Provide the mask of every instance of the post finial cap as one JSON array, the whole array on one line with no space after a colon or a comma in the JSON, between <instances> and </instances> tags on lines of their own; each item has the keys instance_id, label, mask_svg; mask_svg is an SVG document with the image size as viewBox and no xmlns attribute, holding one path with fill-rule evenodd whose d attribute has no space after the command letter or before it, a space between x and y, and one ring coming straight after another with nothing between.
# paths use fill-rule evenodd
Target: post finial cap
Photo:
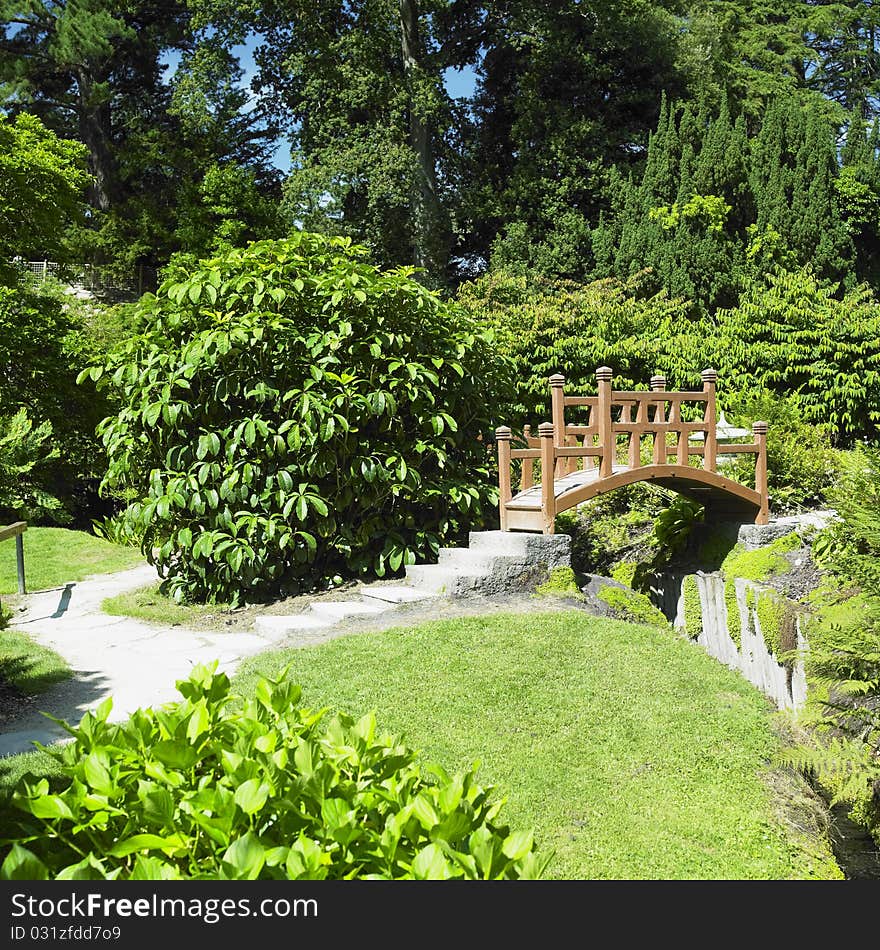
<instances>
[{"instance_id":1,"label":"post finial cap","mask_svg":"<svg viewBox=\"0 0 880 950\"><path fill-rule=\"evenodd\" d=\"M765 421L757 421L753 423L752 427L754 435L766 435L768 431L768 423Z\"/></svg>"},{"instance_id":2,"label":"post finial cap","mask_svg":"<svg viewBox=\"0 0 880 950\"><path fill-rule=\"evenodd\" d=\"M554 426L552 422L544 422L539 424L538 430L540 438L552 438L554 434Z\"/></svg>"},{"instance_id":3,"label":"post finial cap","mask_svg":"<svg viewBox=\"0 0 880 950\"><path fill-rule=\"evenodd\" d=\"M602 366L596 369L596 378L600 381L610 381L612 378L613 372L611 368L606 366Z\"/></svg>"},{"instance_id":4,"label":"post finial cap","mask_svg":"<svg viewBox=\"0 0 880 950\"><path fill-rule=\"evenodd\" d=\"M666 375L658 374L650 377L650 389L653 391L661 391L666 388L667 382Z\"/></svg>"},{"instance_id":5,"label":"post finial cap","mask_svg":"<svg viewBox=\"0 0 880 950\"><path fill-rule=\"evenodd\" d=\"M549 380L550 386L554 388L563 387L565 382L565 377L561 374L555 374L551 376L550 375Z\"/></svg>"},{"instance_id":6,"label":"post finial cap","mask_svg":"<svg viewBox=\"0 0 880 950\"><path fill-rule=\"evenodd\" d=\"M701 373L701 378L704 383L713 383L713 384L717 382L717 373L714 369L710 368L705 368Z\"/></svg>"},{"instance_id":7,"label":"post finial cap","mask_svg":"<svg viewBox=\"0 0 880 950\"><path fill-rule=\"evenodd\" d=\"M512 432L510 428L506 426L502 426L495 429L496 440L503 441L510 441L512 436Z\"/></svg>"}]
</instances>

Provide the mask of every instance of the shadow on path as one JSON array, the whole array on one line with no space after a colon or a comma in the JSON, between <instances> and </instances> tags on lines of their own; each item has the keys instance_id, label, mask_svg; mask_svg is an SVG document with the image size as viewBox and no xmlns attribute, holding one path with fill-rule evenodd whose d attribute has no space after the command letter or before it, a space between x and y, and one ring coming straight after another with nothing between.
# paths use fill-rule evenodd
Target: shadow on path
<instances>
[{"instance_id":1,"label":"shadow on path","mask_svg":"<svg viewBox=\"0 0 880 950\"><path fill-rule=\"evenodd\" d=\"M3 733L0 737L0 757L34 750L33 740L45 743L54 741L67 734L61 726L47 718L43 712L77 725L85 712L99 703L108 692L109 679L100 671L75 671L72 677L37 696L34 704L25 708L20 716L14 716L3 723Z\"/></svg>"},{"instance_id":2,"label":"shadow on path","mask_svg":"<svg viewBox=\"0 0 880 950\"><path fill-rule=\"evenodd\" d=\"M61 617L67 610L71 602L72 590L76 585L73 583L67 583L64 588L56 611L51 615L51 619L56 619Z\"/></svg>"}]
</instances>

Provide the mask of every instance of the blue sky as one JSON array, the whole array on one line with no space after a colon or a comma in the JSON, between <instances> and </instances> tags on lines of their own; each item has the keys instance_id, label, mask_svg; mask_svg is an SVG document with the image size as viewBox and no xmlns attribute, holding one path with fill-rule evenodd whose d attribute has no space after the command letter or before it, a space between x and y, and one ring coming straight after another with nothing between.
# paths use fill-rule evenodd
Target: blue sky
<instances>
[{"instance_id":1,"label":"blue sky","mask_svg":"<svg viewBox=\"0 0 880 950\"><path fill-rule=\"evenodd\" d=\"M449 94L454 98L469 97L473 93L476 83L476 75L473 69L468 68L461 70L450 68L444 72L444 83ZM256 74L256 67L254 62L253 53L258 41L257 37L253 36L245 43L233 49L238 57L244 73L242 83L247 88ZM279 140L272 159L274 166L285 172L290 171L290 148L287 140ZM162 62L166 69L166 78L175 70L180 58L179 54L175 52L164 55Z\"/></svg>"}]
</instances>

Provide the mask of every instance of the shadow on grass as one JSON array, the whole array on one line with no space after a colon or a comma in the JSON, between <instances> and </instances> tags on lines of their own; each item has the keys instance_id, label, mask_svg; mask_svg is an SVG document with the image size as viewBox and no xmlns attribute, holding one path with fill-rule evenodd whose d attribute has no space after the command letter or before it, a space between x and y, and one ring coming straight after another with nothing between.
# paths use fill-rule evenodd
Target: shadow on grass
<instances>
[{"instance_id":1,"label":"shadow on grass","mask_svg":"<svg viewBox=\"0 0 880 950\"><path fill-rule=\"evenodd\" d=\"M27 634L14 629L0 630L0 679L11 685L24 694L34 694L42 692L51 686L70 677L73 673L66 661L55 652L40 644Z\"/></svg>"},{"instance_id":2,"label":"shadow on grass","mask_svg":"<svg viewBox=\"0 0 880 950\"><path fill-rule=\"evenodd\" d=\"M69 667L65 664L56 662L42 655L31 656L23 655L4 655L2 648L2 637L0 637L0 679L13 686L20 692L28 695L42 693L55 684L69 679L72 675Z\"/></svg>"}]
</instances>

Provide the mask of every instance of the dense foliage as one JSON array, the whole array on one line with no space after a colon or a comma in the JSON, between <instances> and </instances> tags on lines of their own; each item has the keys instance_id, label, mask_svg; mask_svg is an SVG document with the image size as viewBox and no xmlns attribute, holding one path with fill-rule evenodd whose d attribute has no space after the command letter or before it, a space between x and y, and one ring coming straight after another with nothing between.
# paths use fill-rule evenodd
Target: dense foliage
<instances>
[{"instance_id":1,"label":"dense foliage","mask_svg":"<svg viewBox=\"0 0 880 950\"><path fill-rule=\"evenodd\" d=\"M759 387L781 395L790 394L803 419L827 431L838 444L850 445L857 439L875 439L880 415L880 304L873 292L863 285L841 296L835 296L835 287L820 282L810 270L774 273L748 287L737 308L716 313L716 338L712 341L719 371L728 378L735 391L747 393Z\"/></svg>"},{"instance_id":2,"label":"dense foliage","mask_svg":"<svg viewBox=\"0 0 880 950\"><path fill-rule=\"evenodd\" d=\"M768 484L772 508L777 514L806 508L827 506L829 495L837 481L844 453L831 447L828 431L804 419L803 409L796 398L760 389L742 392L728 418L733 424L748 428L755 419L768 422L770 435L767 442ZM728 475L748 485L754 486L754 463L751 458L728 457L725 470Z\"/></svg>"},{"instance_id":3,"label":"dense foliage","mask_svg":"<svg viewBox=\"0 0 880 950\"><path fill-rule=\"evenodd\" d=\"M84 149L78 143L57 137L33 116L20 114L14 122L0 115L0 472L0 517L65 519L82 513L103 474L104 461L93 430L109 406L95 395L94 387L77 387L76 375L101 349L106 320L100 310L83 305L52 280L35 286L14 260L17 255L63 260L62 235L82 214L82 193L88 179L83 167Z\"/></svg>"},{"instance_id":4,"label":"dense foliage","mask_svg":"<svg viewBox=\"0 0 880 950\"><path fill-rule=\"evenodd\" d=\"M267 198L278 195L274 171L267 167L271 124L241 86L243 72L234 55L205 30L194 30L188 4L178 0L157 5L139 0L56 3L45 0L1 0L0 5L0 88L5 112L35 114L60 135L80 141L88 158L90 212L84 227L75 227L62 236L79 262L105 263L123 276L131 276L135 265L164 263L174 251L207 252L215 243L214 229L223 229L227 218L237 222L246 237L255 237L274 227L277 217L267 213Z\"/></svg>"},{"instance_id":5,"label":"dense foliage","mask_svg":"<svg viewBox=\"0 0 880 950\"><path fill-rule=\"evenodd\" d=\"M157 297L144 297L138 313L144 330L87 374L118 396L122 411L101 423L101 435L109 457L108 487L134 489L139 500L128 511L144 538L144 547L177 599L238 599L276 593L286 585L316 583L340 574L385 573L436 553L442 541L457 538L493 504L486 449L479 436L488 431L487 411L496 385L489 339L464 314L444 304L403 270L382 272L365 262L363 252L342 238L327 239L301 232L286 241L259 243L203 261L194 271L172 270Z\"/></svg>"},{"instance_id":6,"label":"dense foliage","mask_svg":"<svg viewBox=\"0 0 880 950\"><path fill-rule=\"evenodd\" d=\"M205 254L222 242L277 236L293 225L365 242L382 267L412 262L426 268L428 281L453 283L495 265L526 264L559 276L625 276L643 250L676 295L691 285L700 305L732 302L732 278L751 244L800 256L816 234L823 275L874 274L878 261L876 147L857 144L877 112L877 14L867 0L843 4L754 0L508 0L493 4L472 0L285 0L263 5L222 0L68 4L0 1L0 94L9 113L31 112L86 147L91 174L89 224L74 235L77 252L128 270L134 262L163 263L175 252ZM654 173L667 161L682 171L669 188ZM834 155L835 137L849 139L839 175ZM285 171L283 214L278 215L279 179L272 161ZM279 135L287 137L292 158L273 157ZM672 217L638 217L642 208L670 210ZM745 229L753 220L759 229L750 243ZM675 106L660 108L664 90Z\"/></svg>"},{"instance_id":7,"label":"dense foliage","mask_svg":"<svg viewBox=\"0 0 880 950\"><path fill-rule=\"evenodd\" d=\"M610 190L612 209L591 235L596 277L614 273L622 277L650 266L653 287L683 298L705 312L735 305L742 282L776 264L794 267L810 263L820 277L852 283L857 277L872 276L873 258L857 269L854 234L869 241L879 225L875 207L869 216L856 208L859 195L876 193L859 181L876 182L878 165L873 148L868 149L863 123L853 123L850 129L851 148L845 152L842 169L837 161L837 130L819 108L805 109L795 97L774 99L763 114L760 127L751 135L744 114L733 120L726 105L713 117L704 104L687 103L662 107L659 124L649 143L644 173L639 181L614 179Z\"/></svg>"},{"instance_id":8,"label":"dense foliage","mask_svg":"<svg viewBox=\"0 0 880 950\"><path fill-rule=\"evenodd\" d=\"M32 438L42 432L39 465L29 471L27 482L38 495L18 494L18 500L0 491L0 510L18 512L19 517L50 516L58 521L78 516L92 508L98 484L104 473L106 461L95 433L95 427L110 408L106 400L96 394L94 385L77 386L77 373L102 352L106 344L103 314L78 305L74 300L48 284L37 290L21 284L9 287L0 286L0 416L10 417L23 409L33 426ZM63 508L48 503L48 495L62 500Z\"/></svg>"},{"instance_id":9,"label":"dense foliage","mask_svg":"<svg viewBox=\"0 0 880 950\"><path fill-rule=\"evenodd\" d=\"M822 742L793 754L792 761L813 773L833 792L835 799L853 805L853 816L873 829L876 836L880 836L880 514L880 453L874 449L851 454L846 460L831 500L839 518L814 542L814 557L831 575L831 582L819 592L813 621L807 630L811 649L804 659L821 707Z\"/></svg>"},{"instance_id":10,"label":"dense foliage","mask_svg":"<svg viewBox=\"0 0 880 950\"><path fill-rule=\"evenodd\" d=\"M13 417L0 417L0 521L37 518L56 512L61 506L60 501L45 491L41 484L41 466L57 458L57 450L52 449L50 443L52 432L51 425L46 421L35 428L24 409L20 409Z\"/></svg>"},{"instance_id":11,"label":"dense foliage","mask_svg":"<svg viewBox=\"0 0 880 950\"><path fill-rule=\"evenodd\" d=\"M43 258L57 247L58 233L67 221L76 219L80 214L82 193L88 179L84 169L85 148L73 141L58 138L31 115L20 115L14 122L0 112L0 280L7 283L16 276L11 260L16 256Z\"/></svg>"},{"instance_id":12,"label":"dense foliage","mask_svg":"<svg viewBox=\"0 0 880 950\"><path fill-rule=\"evenodd\" d=\"M701 339L700 327L688 320L682 304L662 294L646 298L638 294L638 282L625 283L612 279L584 284L533 279L504 272L494 272L460 289L459 302L476 321L494 330L499 351L512 361L515 389L512 404L504 407L505 423L515 427L530 423L534 428L549 415L549 376L560 372L566 379L566 394L585 395L596 392L595 369L605 364L613 367L615 388L645 387L651 376L664 369L671 387L697 384L702 366L696 359L706 359L705 340Z\"/></svg>"},{"instance_id":13,"label":"dense foliage","mask_svg":"<svg viewBox=\"0 0 880 950\"><path fill-rule=\"evenodd\" d=\"M270 879L502 879L539 877L547 861L536 856L531 832L512 832L499 820L503 802L492 799L493 789L479 786L472 770L450 778L439 766L424 766L398 738L378 733L374 714L356 720L342 713L333 717L298 706L301 690L284 676L258 682L253 700L232 694L228 678L213 668L196 667L189 679L177 683L183 700L159 710L140 710L121 726L107 721L113 703L108 699L69 730L75 741L50 752L62 766L61 787L51 791L47 780L23 779L12 801L22 813L2 843L9 846L0 873L2 880L42 879L145 880L189 878L239 880Z\"/></svg>"},{"instance_id":14,"label":"dense foliage","mask_svg":"<svg viewBox=\"0 0 880 950\"><path fill-rule=\"evenodd\" d=\"M462 288L458 299L475 318L495 331L501 353L513 361L516 391L513 404L507 408L509 425L538 424L549 412L548 376L558 372L566 376L566 393L581 395L595 393L595 369L602 364L613 367L615 388L646 387L651 375L663 372L671 389L700 388L700 371L708 365L717 369L719 402L730 413L741 414L747 404L768 409L787 430L780 437L790 443L800 425L816 428L806 443L816 448L817 474L798 491L796 481L785 483L794 490L792 505L812 500L830 479L827 438L842 446L875 436L880 410L880 303L864 285L836 298L833 285L824 284L807 269L793 272L780 270L749 282L738 307L717 311L715 318L690 316L686 301L669 297L664 291L651 295L644 286L645 275L638 275L625 283L613 278L582 284L494 272ZM801 475L777 451L777 462L787 468L777 476ZM787 410L773 407L771 398L758 396L761 392L786 400Z\"/></svg>"}]
</instances>

